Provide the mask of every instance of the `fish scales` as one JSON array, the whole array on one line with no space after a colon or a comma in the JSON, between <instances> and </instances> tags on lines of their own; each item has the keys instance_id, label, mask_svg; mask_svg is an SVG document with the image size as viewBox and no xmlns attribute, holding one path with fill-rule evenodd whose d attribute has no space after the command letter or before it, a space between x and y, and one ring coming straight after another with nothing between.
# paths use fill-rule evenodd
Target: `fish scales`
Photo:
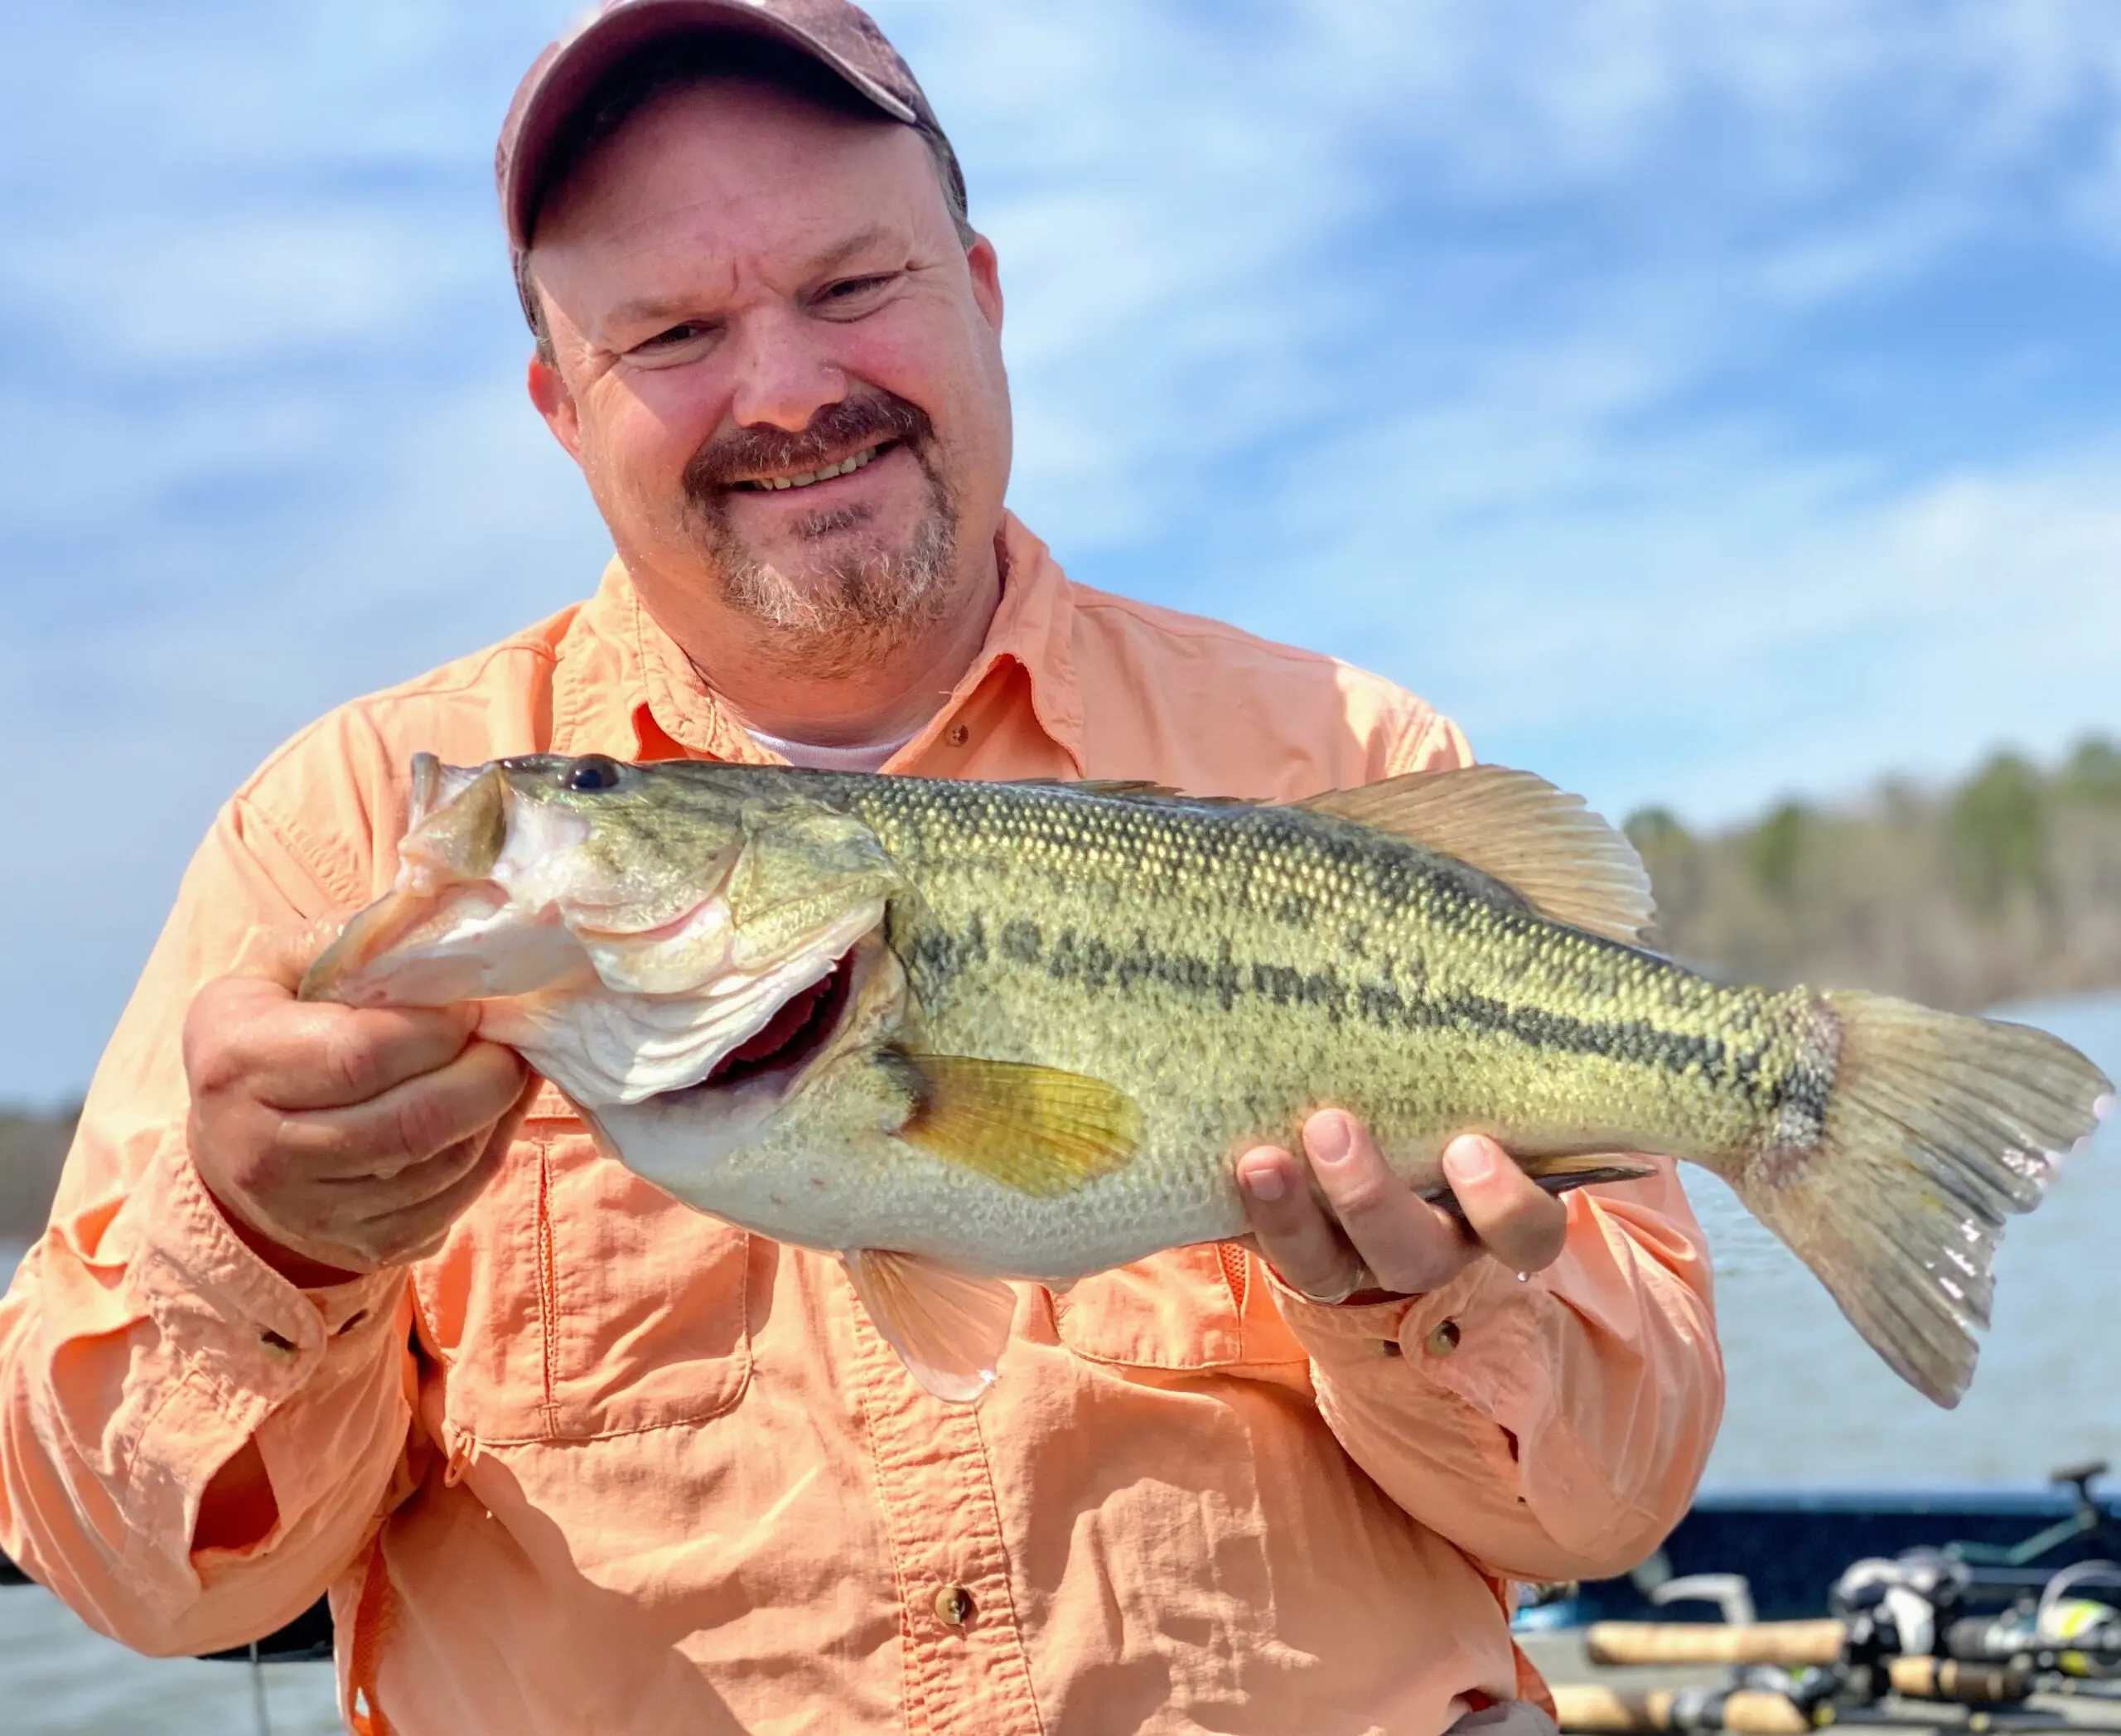
<instances>
[{"instance_id":1,"label":"fish scales","mask_svg":"<svg viewBox=\"0 0 2121 1736\"><path fill-rule=\"evenodd\" d=\"M1542 1134L1562 1105L1617 1109L1588 1144L1699 1140L1703 1127L1726 1126L1732 1149L1758 1135L1799 1064L1792 1023L1810 1016L1806 999L1718 988L1650 955L1500 907L1452 863L1349 825L1292 823L1272 810L1094 806L1060 793L892 783L862 797L879 834L922 888L893 941L908 964L930 1042L952 1053L961 1042L1008 1059L1045 1059L1172 1100L1173 1138L1205 1162L1245 1134L1288 1139L1308 1109L1331 1100L1374 1120L1402 1173L1429 1181L1443 1140L1468 1124L1498 1132L1521 1149L1588 1148L1581 1136L1558 1146ZM1419 1067L1408 1067L1408 1039L1423 1043Z\"/></svg>"},{"instance_id":2,"label":"fish scales","mask_svg":"<svg viewBox=\"0 0 2121 1736\"><path fill-rule=\"evenodd\" d=\"M481 1032L513 1044L572 1098L611 1153L693 1204L767 1236L843 1254L858 1291L917 1379L942 1397L974 1397L992 1376L1011 1310L1000 1277L1061 1283L1172 1247L1239 1235L1247 1227L1231 1162L1253 1143L1293 1144L1309 1111L1331 1104L1361 1116L1407 1183L1447 1202L1440 1152L1460 1132L1490 1132L1543 1185L1560 1189L1630 1173L1601 1153L1656 1152L1713 1168L1827 1284L1844 1313L1898 1373L1943 1405L1964 1390L1989 1307L1991 1256L2004 1218L2036 1204L2061 1153L2093 1127L2111 1086L2080 1055L2046 1034L1855 993L1719 984L1642 948L1647 880L1626 842L1541 780L1494 766L1414 776L1290 807L1189 800L1138 786L986 784L539 755L472 769L418 764L400 883L316 961L301 992L366 1005L484 999Z\"/></svg>"}]
</instances>

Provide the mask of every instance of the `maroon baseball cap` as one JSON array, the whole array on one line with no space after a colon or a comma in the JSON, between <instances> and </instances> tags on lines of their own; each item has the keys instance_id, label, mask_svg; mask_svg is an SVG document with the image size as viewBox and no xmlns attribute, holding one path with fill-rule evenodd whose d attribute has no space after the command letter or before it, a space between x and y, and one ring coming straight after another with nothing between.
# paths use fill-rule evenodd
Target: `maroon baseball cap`
<instances>
[{"instance_id":1,"label":"maroon baseball cap","mask_svg":"<svg viewBox=\"0 0 2121 1736\"><path fill-rule=\"evenodd\" d=\"M868 15L847 0L602 0L577 25L543 51L519 85L503 125L496 152L495 171L511 251L519 256L528 246L554 146L606 79L629 57L669 38L716 32L744 34L788 46L827 67L883 115L927 133L943 144L962 204L963 181L936 118L912 74Z\"/></svg>"}]
</instances>

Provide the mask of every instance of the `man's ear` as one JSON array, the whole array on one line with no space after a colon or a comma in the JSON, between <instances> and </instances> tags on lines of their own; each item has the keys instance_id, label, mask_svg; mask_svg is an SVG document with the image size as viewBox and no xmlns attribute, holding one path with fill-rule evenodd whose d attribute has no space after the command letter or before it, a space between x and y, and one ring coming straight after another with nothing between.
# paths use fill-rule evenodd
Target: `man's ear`
<instances>
[{"instance_id":1,"label":"man's ear","mask_svg":"<svg viewBox=\"0 0 2121 1736\"><path fill-rule=\"evenodd\" d=\"M1003 316L1003 297L999 278L998 258L992 242L983 235L976 235L966 254L975 301L993 331L998 336L1002 329Z\"/></svg>"},{"instance_id":2,"label":"man's ear","mask_svg":"<svg viewBox=\"0 0 2121 1736\"><path fill-rule=\"evenodd\" d=\"M575 399L557 366L535 354L528 365L526 384L534 406L558 442L579 464L581 459L579 418Z\"/></svg>"}]
</instances>

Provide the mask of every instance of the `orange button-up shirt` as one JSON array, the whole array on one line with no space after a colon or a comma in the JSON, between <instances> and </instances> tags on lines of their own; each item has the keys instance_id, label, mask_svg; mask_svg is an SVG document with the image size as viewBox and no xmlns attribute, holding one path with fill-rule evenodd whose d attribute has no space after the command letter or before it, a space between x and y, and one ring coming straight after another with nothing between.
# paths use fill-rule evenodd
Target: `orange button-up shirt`
<instances>
[{"instance_id":1,"label":"orange button-up shirt","mask_svg":"<svg viewBox=\"0 0 2121 1736\"><path fill-rule=\"evenodd\" d=\"M204 1192L190 1158L177 1029L193 991L230 966L249 931L352 912L392 881L414 751L461 764L532 751L769 758L693 675L615 564L592 600L406 686L335 710L271 758L219 815L96 1076L51 1222L0 1306L0 1545L105 1632L146 1651L196 1652L259 1636L331 1589L345 1709L363 1728L424 1733L728 1732L1438 1732L1469 1704L1543 1692L1509 1637L1509 1581L1613 1573L1645 1555L1684 1511L1710 1444L1722 1395L1702 1237L1673 1174L1574 1194L1563 1258L1525 1283L1485 1260L1427 1297L1340 1308L1307 1302L1233 1246L1185 1249L1083 1281L1063 1298L1027 1285L998 1384L977 1409L933 1400L906 1378L832 1259L756 1238L683 1206L596 1151L557 1096L544 1095L494 1181L432 1259L324 1290L299 1290L245 1250ZM1075 586L1013 519L1003 534L1005 591L981 657L890 769L949 776L1142 777L1200 792L1284 800L1466 757L1458 733L1409 694L1333 660ZM202 1490L246 1439L258 1445L278 1505L275 1529L246 1550L191 1549Z\"/></svg>"}]
</instances>

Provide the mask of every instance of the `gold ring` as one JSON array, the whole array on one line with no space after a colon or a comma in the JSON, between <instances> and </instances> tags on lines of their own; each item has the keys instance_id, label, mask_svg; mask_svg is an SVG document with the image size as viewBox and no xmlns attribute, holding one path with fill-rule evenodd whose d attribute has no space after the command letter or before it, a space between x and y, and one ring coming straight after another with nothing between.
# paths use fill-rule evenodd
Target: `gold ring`
<instances>
[{"instance_id":1,"label":"gold ring","mask_svg":"<svg viewBox=\"0 0 2121 1736\"><path fill-rule=\"evenodd\" d=\"M1375 1287L1375 1279L1365 1262L1358 1260L1350 1281L1336 1293L1322 1294L1298 1286L1300 1292L1312 1301L1328 1306L1343 1304L1350 1297L1364 1289Z\"/></svg>"}]
</instances>

